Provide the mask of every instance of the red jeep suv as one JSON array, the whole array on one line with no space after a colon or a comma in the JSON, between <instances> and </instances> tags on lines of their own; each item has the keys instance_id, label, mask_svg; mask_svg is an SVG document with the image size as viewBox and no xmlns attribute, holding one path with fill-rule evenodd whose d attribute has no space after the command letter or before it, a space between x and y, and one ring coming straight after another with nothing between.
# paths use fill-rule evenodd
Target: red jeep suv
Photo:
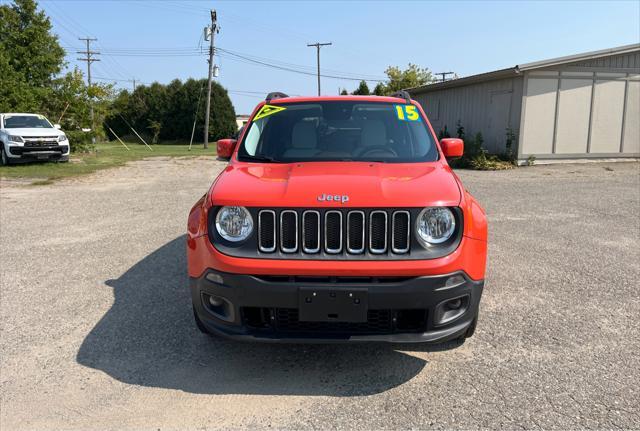
<instances>
[{"instance_id":1,"label":"red jeep suv","mask_svg":"<svg viewBox=\"0 0 640 431\"><path fill-rule=\"evenodd\" d=\"M237 140L218 140L218 156L230 162L189 213L187 241L188 269L196 325L204 332L245 340L282 341L337 341L438 342L469 337L474 333L484 281L487 245L487 225L484 210L465 189L448 164L446 159L461 156L464 148L460 139L437 139L421 107L403 91L390 96L289 97L281 93L272 93L257 107Z\"/></svg>"}]
</instances>

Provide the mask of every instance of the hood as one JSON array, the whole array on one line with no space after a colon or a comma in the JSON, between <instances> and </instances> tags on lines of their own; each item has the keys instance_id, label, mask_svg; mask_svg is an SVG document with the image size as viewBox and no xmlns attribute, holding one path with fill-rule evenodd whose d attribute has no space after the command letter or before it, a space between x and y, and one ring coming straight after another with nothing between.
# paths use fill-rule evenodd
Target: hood
<instances>
[{"instance_id":1,"label":"hood","mask_svg":"<svg viewBox=\"0 0 640 431\"><path fill-rule=\"evenodd\" d=\"M362 162L313 162L285 164L256 164L232 163L221 173L212 189L212 204L217 205L235 205L265 207L395 207L458 206L461 197L460 189L449 167L438 162L401 164ZM319 200L324 195L338 198Z\"/></svg>"},{"instance_id":2,"label":"hood","mask_svg":"<svg viewBox=\"0 0 640 431\"><path fill-rule=\"evenodd\" d=\"M10 135L15 135L23 137L56 137L64 134L63 132L57 129L53 128L13 128L11 129L4 129L4 132Z\"/></svg>"}]
</instances>

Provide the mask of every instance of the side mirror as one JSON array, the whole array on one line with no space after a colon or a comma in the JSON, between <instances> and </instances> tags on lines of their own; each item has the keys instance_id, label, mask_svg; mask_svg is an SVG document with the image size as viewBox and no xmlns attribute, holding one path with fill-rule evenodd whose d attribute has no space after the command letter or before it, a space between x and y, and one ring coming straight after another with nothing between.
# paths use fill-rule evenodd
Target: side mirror
<instances>
[{"instance_id":1,"label":"side mirror","mask_svg":"<svg viewBox=\"0 0 640 431\"><path fill-rule=\"evenodd\" d=\"M449 159L461 157L463 155L464 147L464 143L462 139L456 138L445 138L440 140L440 145L444 154L445 158Z\"/></svg>"},{"instance_id":2,"label":"side mirror","mask_svg":"<svg viewBox=\"0 0 640 431\"><path fill-rule=\"evenodd\" d=\"M221 139L217 141L217 152L218 158L225 160L230 160L231 157L235 149L237 142L235 139Z\"/></svg>"},{"instance_id":3,"label":"side mirror","mask_svg":"<svg viewBox=\"0 0 640 431\"><path fill-rule=\"evenodd\" d=\"M59 124L54 124L53 126L54 128L59 130L61 129L61 125Z\"/></svg>"}]
</instances>

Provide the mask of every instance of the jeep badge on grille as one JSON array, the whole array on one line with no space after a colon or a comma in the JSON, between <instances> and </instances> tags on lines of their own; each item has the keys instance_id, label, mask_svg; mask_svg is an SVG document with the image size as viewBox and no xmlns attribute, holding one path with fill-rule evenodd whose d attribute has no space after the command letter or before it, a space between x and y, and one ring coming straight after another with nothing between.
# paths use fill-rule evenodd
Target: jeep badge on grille
<instances>
[{"instance_id":1,"label":"jeep badge on grille","mask_svg":"<svg viewBox=\"0 0 640 431\"><path fill-rule=\"evenodd\" d=\"M341 203L345 203L349 201L349 196L347 195L338 195L322 194L317 197L317 200L321 202L329 201L333 201Z\"/></svg>"}]
</instances>

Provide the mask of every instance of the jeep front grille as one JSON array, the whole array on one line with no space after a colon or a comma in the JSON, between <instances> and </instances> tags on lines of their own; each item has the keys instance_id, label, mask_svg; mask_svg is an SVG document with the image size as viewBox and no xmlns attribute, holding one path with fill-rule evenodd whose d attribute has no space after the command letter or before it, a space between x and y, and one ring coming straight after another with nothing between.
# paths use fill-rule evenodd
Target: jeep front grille
<instances>
[{"instance_id":1,"label":"jeep front grille","mask_svg":"<svg viewBox=\"0 0 640 431\"><path fill-rule=\"evenodd\" d=\"M265 210L259 213L258 221L259 233L259 247L260 251L269 253L276 251L276 228L275 211Z\"/></svg>"},{"instance_id":2,"label":"jeep front grille","mask_svg":"<svg viewBox=\"0 0 640 431\"><path fill-rule=\"evenodd\" d=\"M281 211L280 216L280 230L281 248L284 253L294 253L298 251L298 217L297 212L290 210Z\"/></svg>"},{"instance_id":3,"label":"jeep front grille","mask_svg":"<svg viewBox=\"0 0 640 431\"><path fill-rule=\"evenodd\" d=\"M342 213L338 211L329 211L325 213L324 235L325 251L331 254L337 254L342 252L343 235L342 218Z\"/></svg>"},{"instance_id":4,"label":"jeep front grille","mask_svg":"<svg viewBox=\"0 0 640 431\"><path fill-rule=\"evenodd\" d=\"M302 240L303 244L303 251L306 253L316 253L320 251L321 244L320 241L320 215L318 211L310 211L303 211L303 218L302 222L303 226Z\"/></svg>"},{"instance_id":5,"label":"jeep front grille","mask_svg":"<svg viewBox=\"0 0 640 431\"><path fill-rule=\"evenodd\" d=\"M289 209L277 210L265 209L258 211L258 250L262 253L273 253L277 251L287 254L319 254L338 255L342 254L357 255L368 253L376 255L409 253L410 249L411 217L410 212L405 210L322 210L324 211Z\"/></svg>"},{"instance_id":6,"label":"jeep front grille","mask_svg":"<svg viewBox=\"0 0 640 431\"><path fill-rule=\"evenodd\" d=\"M409 248L410 222L410 213L406 211L395 211L392 216L392 251L399 254L408 252Z\"/></svg>"}]
</instances>

